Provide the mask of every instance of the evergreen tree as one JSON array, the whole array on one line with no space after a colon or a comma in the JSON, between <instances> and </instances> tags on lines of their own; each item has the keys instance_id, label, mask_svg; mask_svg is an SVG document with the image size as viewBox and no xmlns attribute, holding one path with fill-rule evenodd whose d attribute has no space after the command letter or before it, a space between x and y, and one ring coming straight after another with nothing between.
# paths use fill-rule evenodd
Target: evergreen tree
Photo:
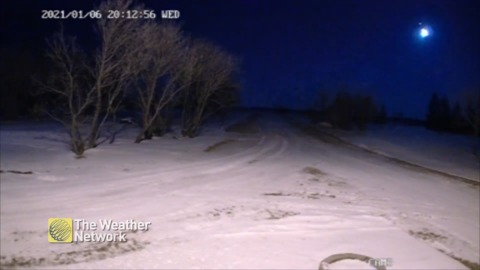
<instances>
[{"instance_id":1,"label":"evergreen tree","mask_svg":"<svg viewBox=\"0 0 480 270\"><path fill-rule=\"evenodd\" d=\"M434 92L431 97L429 102L428 107L426 118L426 124L428 128L432 129L436 129L440 126L441 118L440 120L441 110L441 102L439 96L436 92Z\"/></svg>"},{"instance_id":2,"label":"evergreen tree","mask_svg":"<svg viewBox=\"0 0 480 270\"><path fill-rule=\"evenodd\" d=\"M440 110L438 118L439 118L438 129L443 130L447 130L450 128L451 124L451 118L450 105L447 97L443 96L440 99Z\"/></svg>"}]
</instances>

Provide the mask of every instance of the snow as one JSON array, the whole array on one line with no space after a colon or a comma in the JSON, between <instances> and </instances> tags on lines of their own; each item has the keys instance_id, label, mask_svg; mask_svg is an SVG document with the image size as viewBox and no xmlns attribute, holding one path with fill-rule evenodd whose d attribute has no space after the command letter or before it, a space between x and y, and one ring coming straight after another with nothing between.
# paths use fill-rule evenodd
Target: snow
<instances>
[{"instance_id":1,"label":"snow","mask_svg":"<svg viewBox=\"0 0 480 270\"><path fill-rule=\"evenodd\" d=\"M480 181L480 157L474 157L475 148L480 156L480 143L478 139L471 136L454 135L450 134L437 132L428 130L422 127L412 127L397 125L386 125L385 127L379 126L375 126L364 132L336 132L340 137L361 147L389 156L399 158L403 160L429 168L474 180Z\"/></svg>"},{"instance_id":2,"label":"snow","mask_svg":"<svg viewBox=\"0 0 480 270\"><path fill-rule=\"evenodd\" d=\"M320 140L304 133L291 124L295 119L266 113L253 120L261 132L244 134L224 131L214 123L206 128L202 136L192 139L175 139L173 134L136 144L132 142L136 131L132 128L121 134L114 144L104 144L87 152L86 158L77 159L65 148L66 137L57 126L47 123L28 123L2 124L0 132L1 170L31 171L32 174L1 173L1 265L6 268L12 265L12 260L26 263L21 267L71 269L164 268L171 269L211 268L234 269L315 269L324 258L337 253L357 253L376 258L392 258L394 269L468 269L451 256L479 263L480 241L480 195L477 187L446 177L424 171L408 169L376 155ZM94 221L109 219L120 222L132 219L140 222L153 222L147 232L128 233L129 242L116 244L94 243L54 244L47 242L47 220L52 217L69 217ZM372 269L362 261L343 260L330 265L330 269ZM462 171L457 163L444 160L444 169Z\"/></svg>"}]
</instances>

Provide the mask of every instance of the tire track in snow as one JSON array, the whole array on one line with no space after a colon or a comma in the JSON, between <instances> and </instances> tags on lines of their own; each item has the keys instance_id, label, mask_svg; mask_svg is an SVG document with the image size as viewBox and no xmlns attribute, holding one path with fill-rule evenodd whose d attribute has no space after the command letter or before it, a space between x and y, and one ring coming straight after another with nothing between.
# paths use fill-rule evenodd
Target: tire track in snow
<instances>
[{"instance_id":1,"label":"tire track in snow","mask_svg":"<svg viewBox=\"0 0 480 270\"><path fill-rule=\"evenodd\" d=\"M414 163L394 157L375 151L371 149L360 146L335 135L321 130L312 126L300 128L305 132L305 128L311 130L307 134L313 137L321 140L326 143L332 144L343 145L352 149L358 150L375 156L380 157L390 162L390 163L398 165L407 169L427 173L443 176L454 180L458 180L476 187L480 187L480 181L456 175L443 171L441 171Z\"/></svg>"},{"instance_id":2,"label":"tire track in snow","mask_svg":"<svg viewBox=\"0 0 480 270\"><path fill-rule=\"evenodd\" d=\"M130 197L139 196L145 198L150 194L155 196L172 192L187 187L189 188L217 181L223 181L223 179L215 179L215 177L209 177L205 181L205 175L216 175L244 167L251 159L264 160L268 158L279 157L285 152L289 145L287 139L276 133L264 135L253 146L243 151L224 157L197 162L196 163L165 170L161 169L155 169L138 174L117 178L110 179L104 182L95 183L95 188L88 193L85 197L73 198L67 193L59 192L55 199L57 203L67 202L70 204L79 204L88 200L97 199L101 201L93 207L82 209L91 211L102 210L109 208L115 208L122 209L122 205L118 204L118 196ZM36 196L31 200L46 200L52 197L48 193L42 196ZM160 188L150 188L146 189L147 186ZM186 186L184 181L190 181Z\"/></svg>"}]
</instances>

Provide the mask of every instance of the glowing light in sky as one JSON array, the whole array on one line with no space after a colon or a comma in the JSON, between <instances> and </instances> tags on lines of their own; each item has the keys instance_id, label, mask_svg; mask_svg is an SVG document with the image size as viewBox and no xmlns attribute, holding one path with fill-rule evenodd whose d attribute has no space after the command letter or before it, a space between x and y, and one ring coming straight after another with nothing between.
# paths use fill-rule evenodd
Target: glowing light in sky
<instances>
[{"instance_id":1,"label":"glowing light in sky","mask_svg":"<svg viewBox=\"0 0 480 270\"><path fill-rule=\"evenodd\" d=\"M420 31L420 36L423 38L427 37L430 34L427 28L421 28Z\"/></svg>"},{"instance_id":2,"label":"glowing light in sky","mask_svg":"<svg viewBox=\"0 0 480 270\"><path fill-rule=\"evenodd\" d=\"M418 31L418 34L420 38L424 39L432 35L432 31L431 27L420 22L419 25L420 27Z\"/></svg>"}]
</instances>

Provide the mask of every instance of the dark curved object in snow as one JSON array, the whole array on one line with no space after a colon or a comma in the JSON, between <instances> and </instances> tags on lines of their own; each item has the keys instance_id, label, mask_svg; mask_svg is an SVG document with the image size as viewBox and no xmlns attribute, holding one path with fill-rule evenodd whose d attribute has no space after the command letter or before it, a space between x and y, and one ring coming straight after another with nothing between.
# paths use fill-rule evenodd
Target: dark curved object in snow
<instances>
[{"instance_id":1,"label":"dark curved object in snow","mask_svg":"<svg viewBox=\"0 0 480 270\"><path fill-rule=\"evenodd\" d=\"M371 265L377 269L378 270L386 270L388 269L384 266L377 266L372 264L371 262L376 260L374 258L367 256L359 254L351 253L343 253L339 254L335 254L328 257L324 259L320 262L319 270L328 270L328 265L342 260L348 260L346 259L355 260L359 260Z\"/></svg>"}]
</instances>

